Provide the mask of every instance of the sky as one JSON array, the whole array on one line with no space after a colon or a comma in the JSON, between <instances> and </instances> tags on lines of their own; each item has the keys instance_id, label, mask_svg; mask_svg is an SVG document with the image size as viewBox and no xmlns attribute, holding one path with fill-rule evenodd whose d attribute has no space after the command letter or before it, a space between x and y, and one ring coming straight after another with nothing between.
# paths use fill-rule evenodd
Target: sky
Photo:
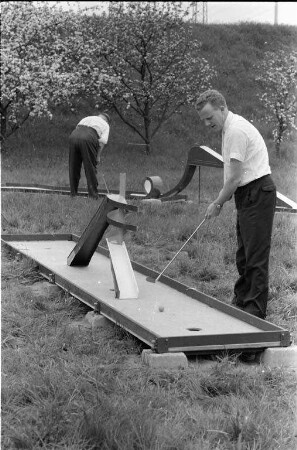
<instances>
[{"instance_id":1,"label":"sky","mask_svg":"<svg viewBox=\"0 0 297 450\"><path fill-rule=\"evenodd\" d=\"M273 24L275 19L275 7L277 3L277 10L278 24L297 25L297 2L208 2L208 23L224 23L242 21L252 21Z\"/></svg>"},{"instance_id":2,"label":"sky","mask_svg":"<svg viewBox=\"0 0 297 450\"><path fill-rule=\"evenodd\" d=\"M291 2L207 2L208 14L208 23L228 23L244 21L248 21L274 24L275 18L275 5L277 5L277 23L280 24L293 25L297 26L297 1ZM66 8L68 3L76 7L78 4L82 7L94 7L96 4L101 6L103 10L107 10L109 2L107 1L74 1L70 2L63 2ZM191 2L181 2L188 6L189 6ZM199 7L203 2L197 2Z\"/></svg>"}]
</instances>

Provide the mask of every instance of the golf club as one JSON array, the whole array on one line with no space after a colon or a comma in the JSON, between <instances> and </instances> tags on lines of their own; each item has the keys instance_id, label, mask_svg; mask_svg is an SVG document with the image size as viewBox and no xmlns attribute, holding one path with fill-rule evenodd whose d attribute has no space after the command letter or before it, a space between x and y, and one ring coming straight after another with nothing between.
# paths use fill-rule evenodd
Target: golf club
<instances>
[{"instance_id":1,"label":"golf club","mask_svg":"<svg viewBox=\"0 0 297 450\"><path fill-rule=\"evenodd\" d=\"M202 222L201 222L190 236L182 246L180 249L170 261L159 275L155 279L151 277L147 277L147 281L154 283L156 283L169 266L175 259L182 250L194 235L199 229L205 221L206 219L205 217Z\"/></svg>"},{"instance_id":2,"label":"golf club","mask_svg":"<svg viewBox=\"0 0 297 450\"><path fill-rule=\"evenodd\" d=\"M102 171L100 171L101 174L106 188L108 195L110 193L106 183L104 175Z\"/></svg>"}]
</instances>

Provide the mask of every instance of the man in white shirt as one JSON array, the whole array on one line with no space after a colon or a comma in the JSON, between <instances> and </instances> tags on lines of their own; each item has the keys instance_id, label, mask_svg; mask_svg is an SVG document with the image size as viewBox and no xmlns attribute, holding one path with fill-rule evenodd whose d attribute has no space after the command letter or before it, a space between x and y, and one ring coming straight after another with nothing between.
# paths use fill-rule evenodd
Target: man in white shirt
<instances>
[{"instance_id":1,"label":"man in white shirt","mask_svg":"<svg viewBox=\"0 0 297 450\"><path fill-rule=\"evenodd\" d=\"M239 277L235 284L233 304L243 310L265 320L268 297L268 269L272 230L276 199L276 190L271 174L267 149L264 141L258 130L249 122L242 117L229 111L225 99L222 94L215 90L208 90L201 94L196 103L196 108L201 120L215 132L222 132L222 153L224 164L224 184L216 199L208 207L205 214L206 218L212 218L219 215L225 202L229 200L234 195L237 212L237 223L236 227L238 247L236 254L236 261Z\"/></svg>"},{"instance_id":2,"label":"man in white shirt","mask_svg":"<svg viewBox=\"0 0 297 450\"><path fill-rule=\"evenodd\" d=\"M87 182L89 197L98 198L97 164L100 162L100 157L104 148L108 141L110 129L110 118L108 114L104 113L101 113L96 116L89 116L81 120L71 134L69 138L69 168L70 190L72 197L77 194L81 173L81 167L83 163Z\"/></svg>"}]
</instances>

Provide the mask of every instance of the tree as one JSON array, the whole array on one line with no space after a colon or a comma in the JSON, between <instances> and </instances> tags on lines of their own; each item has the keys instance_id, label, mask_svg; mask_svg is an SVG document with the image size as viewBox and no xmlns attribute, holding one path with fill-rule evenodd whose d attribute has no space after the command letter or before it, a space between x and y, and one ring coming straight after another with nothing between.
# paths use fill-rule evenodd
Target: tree
<instances>
[{"instance_id":1,"label":"tree","mask_svg":"<svg viewBox=\"0 0 297 450\"><path fill-rule=\"evenodd\" d=\"M297 69L297 52L293 52L289 54L285 50L281 50L276 53L272 52L267 52L264 57L263 62L260 68L260 74L256 78L263 84L264 92L258 96L266 109L266 115L265 120L273 123L273 134L277 156L280 157L281 144L285 138L289 136L293 129L296 129L297 102L296 91Z\"/></svg>"},{"instance_id":2,"label":"tree","mask_svg":"<svg viewBox=\"0 0 297 450\"><path fill-rule=\"evenodd\" d=\"M109 16L105 23L104 32L101 41L103 45L101 54L105 62L104 73L109 76L101 86L101 97L110 104L122 120L126 124L139 135L145 144L146 154L151 152L151 141L162 125L167 120L174 114L180 111L183 106L193 104L199 93L208 87L211 79L215 72L204 58L199 56L200 44L192 38L190 25L182 21L185 15L179 2L114 2L110 2Z\"/></svg>"},{"instance_id":3,"label":"tree","mask_svg":"<svg viewBox=\"0 0 297 450\"><path fill-rule=\"evenodd\" d=\"M80 92L86 95L98 92L102 78L98 65L98 60L94 64L93 50L94 46L92 40L86 39L84 34L85 22L89 20L87 16L82 16L81 11L75 14L72 10L65 11L59 6L59 2L50 2L10 1L1 3L2 20L1 25L1 80L2 84L0 109L1 115L1 141L7 138L25 123L29 117L35 117L46 115L51 118L51 106L65 102L69 104Z\"/></svg>"}]
</instances>

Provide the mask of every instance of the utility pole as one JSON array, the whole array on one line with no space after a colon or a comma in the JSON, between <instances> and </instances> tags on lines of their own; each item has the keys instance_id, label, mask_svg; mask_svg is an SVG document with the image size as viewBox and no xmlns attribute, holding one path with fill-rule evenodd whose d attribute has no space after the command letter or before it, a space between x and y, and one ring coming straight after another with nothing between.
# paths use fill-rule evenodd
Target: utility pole
<instances>
[{"instance_id":1,"label":"utility pole","mask_svg":"<svg viewBox=\"0 0 297 450\"><path fill-rule=\"evenodd\" d=\"M278 2L275 2L274 11L274 25L278 25Z\"/></svg>"},{"instance_id":2,"label":"utility pole","mask_svg":"<svg viewBox=\"0 0 297 450\"><path fill-rule=\"evenodd\" d=\"M203 24L207 24L208 22L208 2L203 2Z\"/></svg>"},{"instance_id":3,"label":"utility pole","mask_svg":"<svg viewBox=\"0 0 297 450\"><path fill-rule=\"evenodd\" d=\"M208 7L207 2L193 2L191 3L192 13L192 22L195 23L200 23L207 24L208 22Z\"/></svg>"}]
</instances>

